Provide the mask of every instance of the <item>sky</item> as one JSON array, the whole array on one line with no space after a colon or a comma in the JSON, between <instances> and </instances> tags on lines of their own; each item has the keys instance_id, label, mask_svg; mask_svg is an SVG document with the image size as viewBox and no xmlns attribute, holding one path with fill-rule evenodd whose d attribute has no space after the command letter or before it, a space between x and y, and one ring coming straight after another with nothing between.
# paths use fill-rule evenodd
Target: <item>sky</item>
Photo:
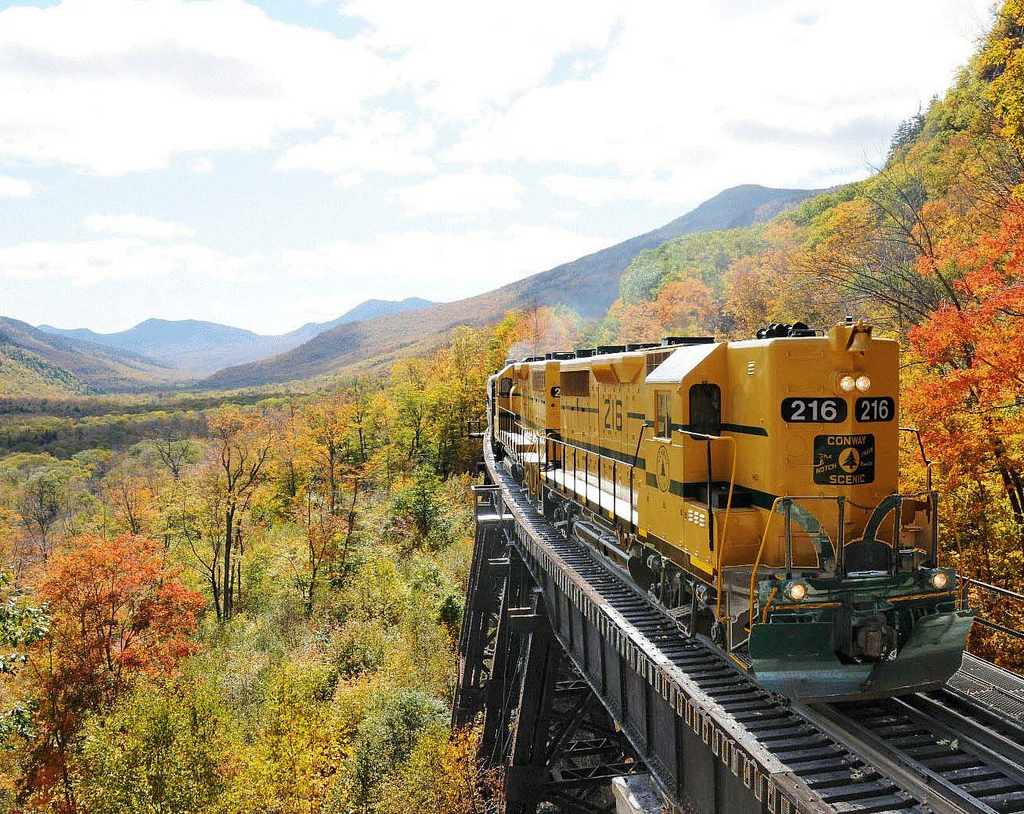
<instances>
[{"instance_id":1,"label":"sky","mask_svg":"<svg viewBox=\"0 0 1024 814\"><path fill-rule=\"evenodd\" d=\"M452 300L481 293L665 224L725 188L744 183L816 189L863 178L882 161L895 126L948 87L991 21L990 0L662 0L520 0L510 3L469 0L65 0L0 4L0 314L33 323L116 332L149 317L207 319L272 334L335 317L367 298Z\"/></svg>"}]
</instances>

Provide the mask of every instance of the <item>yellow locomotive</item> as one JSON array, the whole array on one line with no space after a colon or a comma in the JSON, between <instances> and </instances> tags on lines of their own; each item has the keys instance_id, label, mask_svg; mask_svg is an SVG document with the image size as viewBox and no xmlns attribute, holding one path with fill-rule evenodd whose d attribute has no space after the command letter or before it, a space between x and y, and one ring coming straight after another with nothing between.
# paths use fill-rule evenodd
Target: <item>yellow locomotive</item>
<instances>
[{"instance_id":1,"label":"yellow locomotive","mask_svg":"<svg viewBox=\"0 0 1024 814\"><path fill-rule=\"evenodd\" d=\"M802 700L912 693L941 685L958 669L974 615L958 599L956 573L937 564L938 496L931 488L916 494L899 493L898 344L873 337L871 325L849 319L825 333L797 325L771 325L749 341L717 342L709 338L670 337L657 345L643 343L557 353L510 363L489 380L490 439L508 467L527 487L551 521L611 559L668 609L690 634L706 636L769 689Z\"/></svg>"}]
</instances>

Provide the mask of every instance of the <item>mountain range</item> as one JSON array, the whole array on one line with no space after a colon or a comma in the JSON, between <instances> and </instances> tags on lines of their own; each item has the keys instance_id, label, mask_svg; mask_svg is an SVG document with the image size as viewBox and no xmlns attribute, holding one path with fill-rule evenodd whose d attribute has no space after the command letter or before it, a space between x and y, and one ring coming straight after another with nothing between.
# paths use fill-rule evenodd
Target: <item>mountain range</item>
<instances>
[{"instance_id":1,"label":"mountain range","mask_svg":"<svg viewBox=\"0 0 1024 814\"><path fill-rule=\"evenodd\" d=\"M34 397L89 394L95 392L121 392L141 389L155 382L164 382L174 379L176 372L173 367L138 355L126 350L47 333L16 319L0 317L0 395Z\"/></svg>"},{"instance_id":2,"label":"mountain range","mask_svg":"<svg viewBox=\"0 0 1024 814\"><path fill-rule=\"evenodd\" d=\"M670 223L599 251L479 295L450 303L436 303L414 297L400 301L368 300L333 321L307 324L283 335L267 335L206 321L149 319L125 331L104 334L85 329L61 329L46 325L35 328L21 321L0 317L0 393L10 395L51 395L57 393L121 392L171 386L223 389L267 385L363 370L382 369L398 358L431 352L439 346L454 327L465 324L479 326L498 322L508 310L565 304L585 317L601 317L619 295L619 280L636 255L685 234L732 229L765 222L821 190L773 189L753 184L727 189Z\"/></svg>"},{"instance_id":3,"label":"mountain range","mask_svg":"<svg viewBox=\"0 0 1024 814\"><path fill-rule=\"evenodd\" d=\"M367 300L334 320L320 323L310 322L290 332L279 335L263 335L247 330L208 321L149 319L123 331L112 333L97 333L87 329L61 329L46 325L39 325L39 331L72 340L110 348L146 358L179 371L179 377L202 377L229 366L238 365L283 353L297 347L321 333L339 325L432 306L437 304L424 299L412 297L399 301Z\"/></svg>"}]
</instances>

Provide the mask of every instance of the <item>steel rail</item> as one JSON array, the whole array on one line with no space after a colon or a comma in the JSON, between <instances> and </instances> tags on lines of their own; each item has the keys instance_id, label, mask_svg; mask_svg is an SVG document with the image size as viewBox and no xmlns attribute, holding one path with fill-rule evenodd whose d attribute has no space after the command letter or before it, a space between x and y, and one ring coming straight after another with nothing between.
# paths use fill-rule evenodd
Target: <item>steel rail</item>
<instances>
[{"instance_id":1,"label":"steel rail","mask_svg":"<svg viewBox=\"0 0 1024 814\"><path fill-rule=\"evenodd\" d=\"M876 768L880 769L903 789L916 797L934 814L1000 814L996 810L976 800L925 765L901 752L884 739L851 717L838 713L835 707L797 704L793 707L805 720L819 727L855 751Z\"/></svg>"},{"instance_id":2,"label":"steel rail","mask_svg":"<svg viewBox=\"0 0 1024 814\"><path fill-rule=\"evenodd\" d=\"M995 814L1024 811L1024 747L1010 736L941 702L941 698L961 698L953 693L941 690L932 695L922 694L876 701L836 704L795 705L794 709L805 718L824 729L885 772L937 814ZM1007 730L1015 730L1017 725L1007 722Z\"/></svg>"}]
</instances>

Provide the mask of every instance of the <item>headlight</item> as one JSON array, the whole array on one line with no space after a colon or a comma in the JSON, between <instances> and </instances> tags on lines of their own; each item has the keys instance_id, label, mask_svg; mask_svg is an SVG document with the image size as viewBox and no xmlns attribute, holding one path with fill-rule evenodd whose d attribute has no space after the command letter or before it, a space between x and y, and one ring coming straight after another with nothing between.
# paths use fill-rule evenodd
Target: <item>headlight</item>
<instances>
[{"instance_id":1,"label":"headlight","mask_svg":"<svg viewBox=\"0 0 1024 814\"><path fill-rule=\"evenodd\" d=\"M794 582L786 590L787 595L792 601L799 602L803 600L807 593L807 587L804 583L798 582Z\"/></svg>"},{"instance_id":2,"label":"headlight","mask_svg":"<svg viewBox=\"0 0 1024 814\"><path fill-rule=\"evenodd\" d=\"M844 375L839 381L839 388L844 392L848 393L853 391L857 385L857 381L852 375Z\"/></svg>"},{"instance_id":3,"label":"headlight","mask_svg":"<svg viewBox=\"0 0 1024 814\"><path fill-rule=\"evenodd\" d=\"M867 375L861 375L856 380L855 384L857 389L861 392L866 392L870 389L871 381Z\"/></svg>"},{"instance_id":4,"label":"headlight","mask_svg":"<svg viewBox=\"0 0 1024 814\"><path fill-rule=\"evenodd\" d=\"M936 571L931 576L930 581L933 587L937 590L943 590L948 584L948 577L946 573L942 571Z\"/></svg>"}]
</instances>

